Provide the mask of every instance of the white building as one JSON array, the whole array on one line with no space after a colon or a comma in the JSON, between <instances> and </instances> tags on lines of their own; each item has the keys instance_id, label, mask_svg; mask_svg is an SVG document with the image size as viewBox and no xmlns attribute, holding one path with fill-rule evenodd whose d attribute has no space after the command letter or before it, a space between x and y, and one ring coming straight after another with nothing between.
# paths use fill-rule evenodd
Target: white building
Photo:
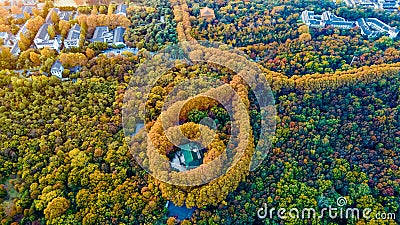
<instances>
[{"instance_id":1,"label":"white building","mask_svg":"<svg viewBox=\"0 0 400 225\"><path fill-rule=\"evenodd\" d=\"M60 20L62 20L69 21L73 16L73 12L71 11L62 11L58 8L52 8L48 13L45 20L45 23L53 23L53 22L51 18L52 13L54 12L58 14Z\"/></svg>"},{"instance_id":2,"label":"white building","mask_svg":"<svg viewBox=\"0 0 400 225\"><path fill-rule=\"evenodd\" d=\"M385 23L376 18L367 18L366 21L367 24L372 28L380 32L387 33L390 38L396 38L399 33L399 30L395 28L391 27Z\"/></svg>"},{"instance_id":3,"label":"white building","mask_svg":"<svg viewBox=\"0 0 400 225\"><path fill-rule=\"evenodd\" d=\"M24 0L22 1L24 5L36 5L38 2L38 0Z\"/></svg>"},{"instance_id":4,"label":"white building","mask_svg":"<svg viewBox=\"0 0 400 225\"><path fill-rule=\"evenodd\" d=\"M115 29L114 28L113 40L113 44L116 45L125 45L124 40L124 38L125 28L124 28L120 26Z\"/></svg>"},{"instance_id":5,"label":"white building","mask_svg":"<svg viewBox=\"0 0 400 225\"><path fill-rule=\"evenodd\" d=\"M391 27L385 23L376 18L369 18L365 19L361 18L356 21L348 21L341 17L339 17L328 11L322 13L322 15L315 15L313 11L306 11L308 10L302 12L301 19L307 26L317 28L323 27L330 26L341 29L350 29L354 27L359 27L361 31L362 35L365 35L369 37L376 37L381 33L385 33L391 38L396 38L400 31L396 28Z\"/></svg>"},{"instance_id":6,"label":"white building","mask_svg":"<svg viewBox=\"0 0 400 225\"><path fill-rule=\"evenodd\" d=\"M113 32L110 32L109 28L106 26L99 26L101 27L96 27L95 31L91 40L93 42L103 42L111 44L113 41Z\"/></svg>"},{"instance_id":7,"label":"white building","mask_svg":"<svg viewBox=\"0 0 400 225\"><path fill-rule=\"evenodd\" d=\"M5 41L6 40L10 37L9 36L8 32L0 32L0 40L1 38L3 42L2 45Z\"/></svg>"},{"instance_id":8,"label":"white building","mask_svg":"<svg viewBox=\"0 0 400 225\"><path fill-rule=\"evenodd\" d=\"M364 18L361 18L357 20L357 25L360 29L361 30L361 34L369 37L370 38L376 37L381 32L371 29L370 27L367 23Z\"/></svg>"},{"instance_id":9,"label":"white building","mask_svg":"<svg viewBox=\"0 0 400 225\"><path fill-rule=\"evenodd\" d=\"M350 29L356 26L356 25L355 21L348 21L341 17L339 17L328 11L325 11L322 15L322 22L324 26L332 26L336 28L345 29Z\"/></svg>"},{"instance_id":10,"label":"white building","mask_svg":"<svg viewBox=\"0 0 400 225\"><path fill-rule=\"evenodd\" d=\"M64 40L64 44L65 48L79 47L81 28L78 24L75 24L69 31L67 38Z\"/></svg>"},{"instance_id":11,"label":"white building","mask_svg":"<svg viewBox=\"0 0 400 225\"><path fill-rule=\"evenodd\" d=\"M369 8L380 9L392 12L397 11L399 11L399 0L344 0L347 6L351 7L355 7L359 6L360 7ZM332 0L335 1L337 0Z\"/></svg>"},{"instance_id":12,"label":"white building","mask_svg":"<svg viewBox=\"0 0 400 225\"><path fill-rule=\"evenodd\" d=\"M371 18L363 19L365 18L361 18L357 20L357 26L360 28L362 35L365 35L371 38L375 37L382 33L386 34L391 38L395 38L399 35L399 30L390 26L376 18Z\"/></svg>"},{"instance_id":13,"label":"white building","mask_svg":"<svg viewBox=\"0 0 400 225\"><path fill-rule=\"evenodd\" d=\"M321 16L320 15L316 15L315 16L314 11L310 11L306 10L302 12L302 20L307 26L317 28L323 27L322 20Z\"/></svg>"},{"instance_id":14,"label":"white building","mask_svg":"<svg viewBox=\"0 0 400 225\"><path fill-rule=\"evenodd\" d=\"M323 12L322 15L315 15L313 11L308 11L306 10L302 12L302 20L306 25L310 27L319 28L328 26L332 26L336 28L345 29L350 29L356 26L356 25L355 21L348 21L341 17L339 17L328 11Z\"/></svg>"},{"instance_id":15,"label":"white building","mask_svg":"<svg viewBox=\"0 0 400 225\"><path fill-rule=\"evenodd\" d=\"M10 52L11 50L12 55L17 56L19 55L21 51L18 45L18 42L15 42L13 46L12 45Z\"/></svg>"},{"instance_id":16,"label":"white building","mask_svg":"<svg viewBox=\"0 0 400 225\"><path fill-rule=\"evenodd\" d=\"M55 76L61 79L62 79L62 74L64 70L64 67L63 67L61 62L58 60L54 62L51 68L51 75Z\"/></svg>"},{"instance_id":17,"label":"white building","mask_svg":"<svg viewBox=\"0 0 400 225\"><path fill-rule=\"evenodd\" d=\"M59 51L61 44L61 40L60 36L57 36L51 39L51 38L48 32L48 27L52 24L46 23L44 23L39 30L34 39L34 43L36 47L36 48L41 49L45 47L48 47L55 50Z\"/></svg>"}]
</instances>

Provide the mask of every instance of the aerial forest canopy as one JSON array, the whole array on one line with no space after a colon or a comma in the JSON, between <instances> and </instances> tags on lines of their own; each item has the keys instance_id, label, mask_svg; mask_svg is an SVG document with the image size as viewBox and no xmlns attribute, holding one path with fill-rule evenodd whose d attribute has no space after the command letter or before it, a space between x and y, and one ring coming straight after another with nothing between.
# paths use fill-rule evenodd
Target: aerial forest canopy
<instances>
[{"instance_id":1,"label":"aerial forest canopy","mask_svg":"<svg viewBox=\"0 0 400 225\"><path fill-rule=\"evenodd\" d=\"M121 109L124 89L127 85L116 73L105 79L93 74L100 69L94 62L88 70L92 76L78 82L61 82L56 78L34 77L30 80L3 73L1 77L1 149L2 178L7 179L15 175L19 178L13 181L19 195L13 200L15 204L2 204L2 207L11 207L4 216L6 222L20 217L23 221L45 220L49 223L65 222L95 224L100 221L141 222L162 220L166 216L162 212L165 201L161 193L177 193L180 189L168 189L168 185L159 186L136 164L125 143L121 123ZM276 135L273 148L260 168L247 176L228 181L235 182L244 180L235 191L225 189L227 196L218 207L201 208L195 216L197 222L213 220L217 222L238 221L251 222L253 218L241 217L245 212L252 216L262 201L274 202L275 206L316 206L319 198L332 202L338 195L347 196L354 206L369 206L376 210L398 211L399 175L399 142L399 67L387 65L351 71L331 77L306 76L299 80L287 79L288 86L280 84L284 78L274 77L272 82L276 99L278 116ZM184 72L176 70L175 74L188 73L204 74L212 68L202 65L195 65ZM112 69L111 74L129 58L99 67ZM188 113L188 121L201 116L201 110ZM182 195L175 195L176 201L183 201ZM331 85L316 85L334 80ZM225 133L223 126L218 132ZM205 199L213 198L209 194Z\"/></svg>"}]
</instances>

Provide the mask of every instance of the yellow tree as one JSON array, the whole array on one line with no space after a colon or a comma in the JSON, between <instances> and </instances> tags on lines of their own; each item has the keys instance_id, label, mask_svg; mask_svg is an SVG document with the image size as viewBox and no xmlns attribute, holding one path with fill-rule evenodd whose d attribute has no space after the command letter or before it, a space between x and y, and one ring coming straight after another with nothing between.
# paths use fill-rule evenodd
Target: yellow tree
<instances>
[{"instance_id":1,"label":"yellow tree","mask_svg":"<svg viewBox=\"0 0 400 225\"><path fill-rule=\"evenodd\" d=\"M90 59L94 57L95 55L95 51L89 48L86 48L86 49L85 53L87 58Z\"/></svg>"},{"instance_id":2,"label":"yellow tree","mask_svg":"<svg viewBox=\"0 0 400 225\"><path fill-rule=\"evenodd\" d=\"M298 32L301 34L305 33L309 33L309 27L307 25L303 25L298 28Z\"/></svg>"},{"instance_id":3,"label":"yellow tree","mask_svg":"<svg viewBox=\"0 0 400 225\"><path fill-rule=\"evenodd\" d=\"M311 40L312 38L310 34L308 33L303 33L299 36L299 40L303 42L307 42Z\"/></svg>"},{"instance_id":4,"label":"yellow tree","mask_svg":"<svg viewBox=\"0 0 400 225\"><path fill-rule=\"evenodd\" d=\"M55 10L52 10L51 13L50 17L53 23L54 24L58 24L58 23L60 19L59 15L58 14Z\"/></svg>"},{"instance_id":5,"label":"yellow tree","mask_svg":"<svg viewBox=\"0 0 400 225\"><path fill-rule=\"evenodd\" d=\"M60 216L66 212L69 209L70 205L70 201L63 197L58 197L56 198L55 198L50 202L49 203L44 211L45 217L46 219L51 220L56 218Z\"/></svg>"},{"instance_id":6,"label":"yellow tree","mask_svg":"<svg viewBox=\"0 0 400 225\"><path fill-rule=\"evenodd\" d=\"M66 37L68 33L68 32L70 29L71 25L68 21L62 20L60 20L59 23L59 29L62 36L62 37Z\"/></svg>"},{"instance_id":7,"label":"yellow tree","mask_svg":"<svg viewBox=\"0 0 400 225\"><path fill-rule=\"evenodd\" d=\"M38 16L36 17L28 20L26 25L27 29L33 33L36 33L40 28L43 24L44 23L44 19L40 16Z\"/></svg>"},{"instance_id":8,"label":"yellow tree","mask_svg":"<svg viewBox=\"0 0 400 225\"><path fill-rule=\"evenodd\" d=\"M40 59L40 55L34 52L30 52L30 60L35 66L39 66L41 62Z\"/></svg>"},{"instance_id":9,"label":"yellow tree","mask_svg":"<svg viewBox=\"0 0 400 225\"><path fill-rule=\"evenodd\" d=\"M18 41L18 45L21 50L21 51L25 51L26 50L30 47L31 43L31 40L23 34L21 32L20 35L20 40Z\"/></svg>"}]
</instances>

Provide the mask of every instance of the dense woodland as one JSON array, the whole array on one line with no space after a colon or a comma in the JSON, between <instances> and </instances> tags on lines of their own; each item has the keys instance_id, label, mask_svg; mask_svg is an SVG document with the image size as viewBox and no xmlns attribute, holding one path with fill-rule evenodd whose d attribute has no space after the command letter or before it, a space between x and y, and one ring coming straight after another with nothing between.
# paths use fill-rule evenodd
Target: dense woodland
<instances>
[{"instance_id":1,"label":"dense woodland","mask_svg":"<svg viewBox=\"0 0 400 225\"><path fill-rule=\"evenodd\" d=\"M363 9L351 9L336 6L333 1L295 1L277 2L273 1L269 4L265 4L261 1L254 1L188 1L187 5L191 16L192 26L191 34L197 39L203 39L211 41L220 41L236 47L239 47L266 68L274 71L283 73L288 76L301 75L312 73L330 73L336 71L341 71L366 65L398 62L399 42L383 36L376 38L377 40L367 38L362 36L358 27L350 30L342 30L329 27L309 30L301 21L300 15L303 10L314 10L316 14L321 14L326 9L349 20L355 20L359 18L376 17L393 26L400 26L400 19L397 14L391 14ZM209 6L215 10L216 19L212 21L198 19L200 7Z\"/></svg>"},{"instance_id":2,"label":"dense woodland","mask_svg":"<svg viewBox=\"0 0 400 225\"><path fill-rule=\"evenodd\" d=\"M1 159L3 180L15 175L19 178L13 182L19 194L13 205L7 199L1 207L8 207L5 221L31 221L53 223L71 223L96 224L101 221L112 223L154 223L166 220L163 210L165 199L161 197L161 191L150 177L136 164L124 143L120 114L124 89L127 84L119 76L119 68L126 65L126 71L133 71L137 63L136 57L126 58L111 58L108 63L100 64L105 58L91 61L85 78L76 82L61 82L53 77L34 77L30 80L2 74L2 92L1 121L2 132ZM338 89L331 89L304 91L285 88L275 93L279 118L274 146L267 159L259 169L252 173L220 204L199 209L195 215L196 223L241 223L254 221L256 209L264 202L280 207L301 206L323 207L320 202L334 202L338 196L347 196L352 205L390 212L398 212L399 176L399 96L399 78L388 76L371 83L360 83ZM102 77L105 70L109 76ZM330 221L335 224L341 221Z\"/></svg>"},{"instance_id":3,"label":"dense woodland","mask_svg":"<svg viewBox=\"0 0 400 225\"><path fill-rule=\"evenodd\" d=\"M398 41L381 37L376 40L365 40L357 30L343 31L330 29L308 30L298 22L298 15L304 8L317 7L314 1L300 1L263 4L252 1L217 1L213 3L176 1L157 3L165 6L163 13L149 9L141 15L134 13L129 15L132 24L141 24L130 29L126 38L132 38L131 44L152 51L158 50L164 41L174 42L178 40L204 39L224 42L239 47L258 63L271 86L275 98L277 115L276 134L267 158L257 170L230 177L222 187L231 187L228 191L205 185L196 188L206 190L208 194L191 201L197 207L193 219L181 221L181 224L391 224L400 224L400 75ZM126 53L116 56L98 55L88 49L62 55L63 63L82 66L82 71L70 76L75 80L62 82L55 77L47 77L40 71L28 78L8 70L1 70L0 76L0 217L3 224L177 224L176 220L167 216L165 204L168 199L180 204L183 200L178 190L157 181L138 165L125 142L121 115L125 91L133 79L137 84L151 82L151 77L139 77L134 74L139 65L152 57L144 50L135 55ZM270 207L300 208L311 207L318 209L331 205L341 196L345 196L349 207L372 208L374 213L387 212L396 213L396 220L342 220L338 219L282 220L275 216L272 220L259 220L255 214L264 202ZM197 76L216 77L228 84L234 75L226 70L206 65L191 65L177 68L166 74L166 82L154 90L160 93L148 102L148 107L154 109L147 122L149 127L155 126L163 97L183 78ZM218 129L222 147L224 138L229 135L229 121L223 108L217 104L207 109L196 104L197 108L182 116L185 124L197 123L207 114L223 121ZM359 9L348 10L322 0L315 11L320 12L324 9L335 9L340 16L349 17L376 15L392 25L399 25L399 16ZM13 67L50 66L55 52L30 50L12 63ZM198 18L198 8L207 5L217 11L217 20L208 22ZM253 131L257 131L257 113L250 113ZM175 18L165 16L166 24L160 23L159 16L172 13ZM352 54L360 57L350 66ZM0 57L4 56L8 51L2 51Z\"/></svg>"}]
</instances>

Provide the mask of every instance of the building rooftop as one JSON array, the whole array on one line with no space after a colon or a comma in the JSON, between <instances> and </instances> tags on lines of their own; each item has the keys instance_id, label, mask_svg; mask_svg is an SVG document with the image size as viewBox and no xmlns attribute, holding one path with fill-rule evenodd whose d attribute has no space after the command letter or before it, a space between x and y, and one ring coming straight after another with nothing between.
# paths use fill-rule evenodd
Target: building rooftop
<instances>
[{"instance_id":1,"label":"building rooftop","mask_svg":"<svg viewBox=\"0 0 400 225\"><path fill-rule=\"evenodd\" d=\"M362 32L363 34L364 32L364 34L369 36L370 35L372 31L369 27L364 18L361 18L357 20L358 25L360 28Z\"/></svg>"},{"instance_id":2,"label":"building rooftop","mask_svg":"<svg viewBox=\"0 0 400 225\"><path fill-rule=\"evenodd\" d=\"M180 150L181 149L183 156L185 160L185 164L188 166L199 166L200 164L199 160L202 158L200 154L200 147L196 144L191 142L187 144L179 146Z\"/></svg>"},{"instance_id":3,"label":"building rooftop","mask_svg":"<svg viewBox=\"0 0 400 225\"><path fill-rule=\"evenodd\" d=\"M58 14L60 18L60 20L62 20L69 21L73 14L73 12L71 11L60 11Z\"/></svg>"},{"instance_id":4,"label":"building rooftop","mask_svg":"<svg viewBox=\"0 0 400 225\"><path fill-rule=\"evenodd\" d=\"M309 22L311 25L320 25L320 21L314 19L310 19Z\"/></svg>"},{"instance_id":5,"label":"building rooftop","mask_svg":"<svg viewBox=\"0 0 400 225\"><path fill-rule=\"evenodd\" d=\"M57 69L58 70L62 68L62 63L58 60L56 60L53 64L51 68L53 71L53 69Z\"/></svg>"},{"instance_id":6,"label":"building rooftop","mask_svg":"<svg viewBox=\"0 0 400 225\"><path fill-rule=\"evenodd\" d=\"M36 33L35 39L48 40L50 38L48 32L48 27L52 24L48 23L44 23L40 28L37 34Z\"/></svg>"},{"instance_id":7,"label":"building rooftop","mask_svg":"<svg viewBox=\"0 0 400 225\"><path fill-rule=\"evenodd\" d=\"M380 28L385 30L388 31L389 31L391 27L386 24L380 20L376 18L367 18L366 21L367 23L371 23L375 24L375 25L380 27Z\"/></svg>"},{"instance_id":8,"label":"building rooftop","mask_svg":"<svg viewBox=\"0 0 400 225\"><path fill-rule=\"evenodd\" d=\"M397 3L393 2L386 2L381 4L383 5L381 6L386 7L398 7Z\"/></svg>"},{"instance_id":9,"label":"building rooftop","mask_svg":"<svg viewBox=\"0 0 400 225\"><path fill-rule=\"evenodd\" d=\"M306 10L305 12L307 13L309 17L311 17L315 15L314 11L310 11Z\"/></svg>"},{"instance_id":10,"label":"building rooftop","mask_svg":"<svg viewBox=\"0 0 400 225\"><path fill-rule=\"evenodd\" d=\"M388 11L398 11L398 5L399 1L397 0L345 0L346 5L351 7L354 6L358 6L370 8L377 8L382 9Z\"/></svg>"},{"instance_id":11,"label":"building rooftop","mask_svg":"<svg viewBox=\"0 0 400 225\"><path fill-rule=\"evenodd\" d=\"M347 29L354 27L356 25L355 21L346 21L343 17L339 17L328 11L323 12L321 15L315 15L313 11L308 11L306 10L302 12L302 21L309 26L314 27L322 27L332 25L332 26Z\"/></svg>"},{"instance_id":12,"label":"building rooftop","mask_svg":"<svg viewBox=\"0 0 400 225\"><path fill-rule=\"evenodd\" d=\"M124 41L124 34L126 29L122 27L121 28L120 26L115 29L114 30L114 34L113 41L114 45L116 43L123 43Z\"/></svg>"},{"instance_id":13,"label":"building rooftop","mask_svg":"<svg viewBox=\"0 0 400 225\"><path fill-rule=\"evenodd\" d=\"M355 26L355 22L353 21L335 21L331 23L332 25L339 26L351 26L351 27Z\"/></svg>"},{"instance_id":14,"label":"building rooftop","mask_svg":"<svg viewBox=\"0 0 400 225\"><path fill-rule=\"evenodd\" d=\"M4 39L8 38L9 34L6 32L0 32L0 38Z\"/></svg>"},{"instance_id":15,"label":"building rooftop","mask_svg":"<svg viewBox=\"0 0 400 225\"><path fill-rule=\"evenodd\" d=\"M171 167L181 172L184 171L196 168L202 164L203 162L203 150L201 146L201 145L196 142L189 142L189 143L178 146L179 150L176 151L173 155L173 157L171 161Z\"/></svg>"},{"instance_id":16,"label":"building rooftop","mask_svg":"<svg viewBox=\"0 0 400 225\"><path fill-rule=\"evenodd\" d=\"M52 23L51 16L52 12L54 12L58 14L60 19L60 20L64 20L69 21L71 17L73 14L73 12L71 11L62 11L58 8L52 8L49 12L47 16L46 17L45 22L48 23Z\"/></svg>"},{"instance_id":17,"label":"building rooftop","mask_svg":"<svg viewBox=\"0 0 400 225\"><path fill-rule=\"evenodd\" d=\"M23 4L26 5L35 5L39 2L36 0L23 0Z\"/></svg>"},{"instance_id":18,"label":"building rooftop","mask_svg":"<svg viewBox=\"0 0 400 225\"><path fill-rule=\"evenodd\" d=\"M20 53L20 49L18 43L19 42L15 42L15 43L11 49L11 53L14 55L18 55Z\"/></svg>"},{"instance_id":19,"label":"building rooftop","mask_svg":"<svg viewBox=\"0 0 400 225\"><path fill-rule=\"evenodd\" d=\"M21 7L22 11L23 12L27 12L29 14L33 14L33 6L31 6L25 5Z\"/></svg>"},{"instance_id":20,"label":"building rooftop","mask_svg":"<svg viewBox=\"0 0 400 225\"><path fill-rule=\"evenodd\" d=\"M370 36L375 36L382 32L387 32L389 35L389 37L393 38L397 36L399 32L399 30L395 28L391 27L385 23L376 18L369 18L365 19L361 18L357 20L357 23L361 30L362 34Z\"/></svg>"},{"instance_id":21,"label":"building rooftop","mask_svg":"<svg viewBox=\"0 0 400 225\"><path fill-rule=\"evenodd\" d=\"M177 152L177 154L180 158L181 164L182 165L186 166L187 169L194 168L200 166L202 163L202 154L200 145L194 142L191 142L186 144L178 146L181 150Z\"/></svg>"},{"instance_id":22,"label":"building rooftop","mask_svg":"<svg viewBox=\"0 0 400 225\"><path fill-rule=\"evenodd\" d=\"M322 16L322 20L326 21L335 22L345 21L345 19L341 17L339 17L328 11L324 11L326 12L323 12Z\"/></svg>"},{"instance_id":23,"label":"building rooftop","mask_svg":"<svg viewBox=\"0 0 400 225\"><path fill-rule=\"evenodd\" d=\"M119 5L118 5L116 9L115 14L122 14L126 15L127 11L127 5L123 4Z\"/></svg>"},{"instance_id":24,"label":"building rooftop","mask_svg":"<svg viewBox=\"0 0 400 225\"><path fill-rule=\"evenodd\" d=\"M308 11L306 10L302 12L301 18L303 22L307 25L311 27L320 27L332 25L332 26L344 29L349 29L354 27L359 26L363 35L368 35L369 37L374 36L382 32L388 32L389 37L393 38L397 36L399 32L398 28L391 27L385 23L376 18L369 18L365 19L361 18L356 21L348 21L341 17L339 17L328 11L322 13L320 20L317 14L316 16L313 11Z\"/></svg>"},{"instance_id":25,"label":"building rooftop","mask_svg":"<svg viewBox=\"0 0 400 225\"><path fill-rule=\"evenodd\" d=\"M21 19L25 17L24 14L25 13L22 13L18 14L14 14L11 16L15 19Z\"/></svg>"}]
</instances>

